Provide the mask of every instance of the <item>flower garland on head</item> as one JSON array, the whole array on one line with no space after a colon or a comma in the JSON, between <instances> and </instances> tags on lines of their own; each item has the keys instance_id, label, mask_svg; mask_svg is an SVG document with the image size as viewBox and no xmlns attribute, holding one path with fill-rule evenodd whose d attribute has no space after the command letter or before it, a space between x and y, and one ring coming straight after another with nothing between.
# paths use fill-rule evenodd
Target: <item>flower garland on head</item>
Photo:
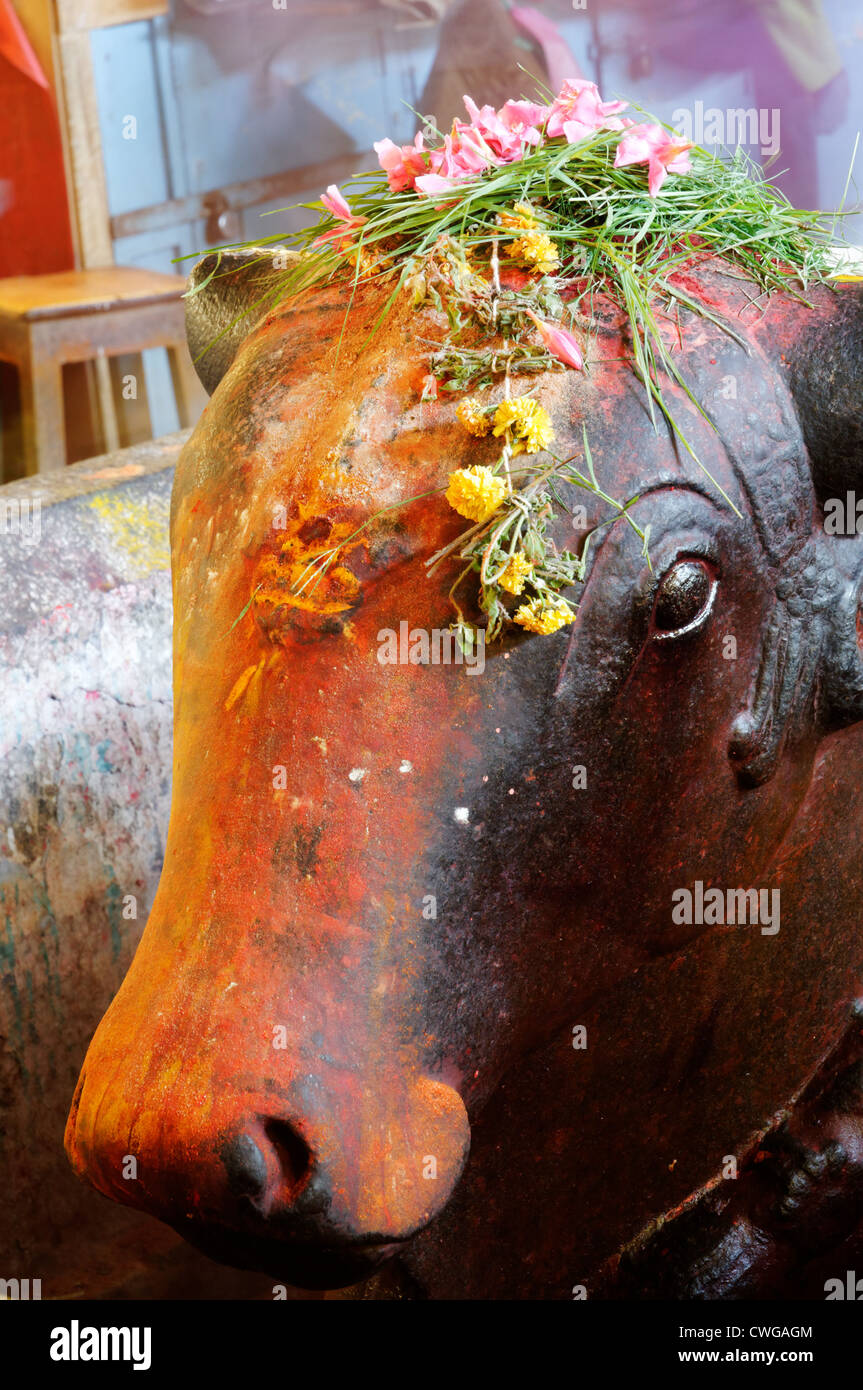
<instances>
[{"instance_id":1,"label":"flower garland on head","mask_svg":"<svg viewBox=\"0 0 863 1390\"><path fill-rule=\"evenodd\" d=\"M268 298L294 294L332 279L393 282L381 319L400 293L447 316L446 337L428 344L428 371L422 399L462 392L455 414L469 437L501 440L498 461L456 469L445 488L447 502L472 526L426 562L429 574L446 560L465 562L451 592L460 640L469 645L476 637L454 594L468 574L477 574L488 641L512 623L531 633L550 634L571 623L576 611L563 592L583 579L590 534L581 556L557 549L547 530L565 502L559 485L586 490L608 506L601 527L621 516L638 532L646 555L648 539L623 504L604 493L595 476L586 432L580 459L557 458L551 418L530 392L510 395L511 378L556 370L585 370L592 295L597 290L617 303L629 321L633 370L643 384L654 427L661 412L685 449L700 463L663 397L661 376L676 382L700 410L663 343L656 304L702 314L736 337L735 330L675 280L673 271L700 258L725 257L765 292L784 289L800 296L809 283L827 281L832 265L829 232L815 213L797 211L739 150L727 161L710 155L658 122L626 117L627 102L602 100L594 82L568 79L551 101L510 100L497 110L464 97L468 121L456 120L447 134L418 133L409 145L383 139L374 145L383 172L358 175L348 196L334 185L312 207L322 220L286 240L302 253ZM300 586L315 584L339 552L331 548L314 557ZM481 392L503 381L504 399L486 403Z\"/></svg>"},{"instance_id":2,"label":"flower garland on head","mask_svg":"<svg viewBox=\"0 0 863 1390\"><path fill-rule=\"evenodd\" d=\"M624 101L602 102L595 84L584 79L567 79L551 106L528 101L508 101L498 112L488 104L479 109L470 96L463 97L470 123L455 119L451 132L436 149L426 149L422 133L416 136L413 144L400 147L388 138L373 145L392 192L414 189L426 196L450 193L460 184L490 169L522 160L527 152L559 136L572 145L601 130L621 131L626 123L616 116L628 106Z\"/></svg>"}]
</instances>

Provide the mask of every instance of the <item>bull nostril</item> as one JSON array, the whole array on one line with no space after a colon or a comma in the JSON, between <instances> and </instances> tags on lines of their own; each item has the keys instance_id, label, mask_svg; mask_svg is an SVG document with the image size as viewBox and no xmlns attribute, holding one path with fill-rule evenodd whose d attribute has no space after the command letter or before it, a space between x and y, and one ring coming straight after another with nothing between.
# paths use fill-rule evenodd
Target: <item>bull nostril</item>
<instances>
[{"instance_id":1,"label":"bull nostril","mask_svg":"<svg viewBox=\"0 0 863 1390\"><path fill-rule=\"evenodd\" d=\"M285 1180L294 1191L303 1185L309 1174L312 1166L312 1157L309 1147L298 1132L289 1122L275 1118L269 1118L264 1125L264 1130L270 1143L277 1154Z\"/></svg>"},{"instance_id":2,"label":"bull nostril","mask_svg":"<svg viewBox=\"0 0 863 1390\"><path fill-rule=\"evenodd\" d=\"M266 1162L255 1140L249 1134L240 1134L224 1145L221 1151L221 1156L227 1175L229 1188L235 1195L255 1197L261 1195L267 1186L268 1176Z\"/></svg>"},{"instance_id":3,"label":"bull nostril","mask_svg":"<svg viewBox=\"0 0 863 1390\"><path fill-rule=\"evenodd\" d=\"M256 1200L263 1197L272 1183L273 1191L287 1189L292 1199L305 1184L312 1166L311 1154L308 1146L290 1122L270 1117L263 1124L263 1133L240 1132L222 1146L220 1155L226 1173L229 1191L236 1196Z\"/></svg>"}]
</instances>

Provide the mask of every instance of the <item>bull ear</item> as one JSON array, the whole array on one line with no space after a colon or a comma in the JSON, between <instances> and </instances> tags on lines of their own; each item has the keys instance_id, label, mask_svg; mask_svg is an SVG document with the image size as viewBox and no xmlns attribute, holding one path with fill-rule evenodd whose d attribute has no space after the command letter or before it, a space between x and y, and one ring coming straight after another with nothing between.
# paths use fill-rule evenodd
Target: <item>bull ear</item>
<instances>
[{"instance_id":1,"label":"bull ear","mask_svg":"<svg viewBox=\"0 0 863 1390\"><path fill-rule=\"evenodd\" d=\"M844 543L852 549L830 557L839 562L834 569L839 581L831 606L824 654L823 685L828 723L835 728L863 721L863 536L855 539ZM833 545L830 549L835 552L839 546Z\"/></svg>"},{"instance_id":2,"label":"bull ear","mask_svg":"<svg viewBox=\"0 0 863 1390\"><path fill-rule=\"evenodd\" d=\"M195 265L190 276L186 297L185 321L188 346L198 375L208 394L212 393L232 363L241 343L270 306L287 271L297 258L297 253L276 247L211 252Z\"/></svg>"},{"instance_id":3,"label":"bull ear","mask_svg":"<svg viewBox=\"0 0 863 1390\"><path fill-rule=\"evenodd\" d=\"M784 344L788 378L809 457L819 516L820 587L825 608L826 628L821 681L827 717L834 728L863 719L863 533L863 506L857 522L856 498L863 500L863 283L842 283L825 298L819 297L817 313L804 322L793 343ZM828 517L837 509L846 521L834 536Z\"/></svg>"},{"instance_id":4,"label":"bull ear","mask_svg":"<svg viewBox=\"0 0 863 1390\"><path fill-rule=\"evenodd\" d=\"M838 283L835 290L820 292L815 313L797 319L798 329L792 341L784 344L788 378L811 463L813 484L821 508L829 497L844 496L849 489L863 492L863 312L863 282Z\"/></svg>"}]
</instances>

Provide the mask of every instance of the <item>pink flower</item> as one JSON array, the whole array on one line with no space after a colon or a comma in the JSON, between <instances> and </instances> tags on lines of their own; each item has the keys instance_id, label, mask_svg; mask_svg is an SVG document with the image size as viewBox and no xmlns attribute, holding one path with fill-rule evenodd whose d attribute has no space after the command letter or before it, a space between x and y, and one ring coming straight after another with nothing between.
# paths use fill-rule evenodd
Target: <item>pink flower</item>
<instances>
[{"instance_id":1,"label":"pink flower","mask_svg":"<svg viewBox=\"0 0 863 1390\"><path fill-rule=\"evenodd\" d=\"M431 168L433 172L460 179L471 178L493 165L501 162L486 141L481 131L472 126L456 120L453 124L453 131L445 137L443 148L431 153Z\"/></svg>"},{"instance_id":2,"label":"pink flower","mask_svg":"<svg viewBox=\"0 0 863 1390\"><path fill-rule=\"evenodd\" d=\"M325 193L321 195L320 201L333 217L349 223L355 220L355 216L352 211L344 196L336 185L330 185Z\"/></svg>"},{"instance_id":3,"label":"pink flower","mask_svg":"<svg viewBox=\"0 0 863 1390\"><path fill-rule=\"evenodd\" d=\"M364 217L353 213L344 196L336 185L330 185L320 200L327 211L344 226L332 228L322 234L311 243L311 250L331 242L335 250L340 251L352 240L354 232L368 220Z\"/></svg>"},{"instance_id":4,"label":"pink flower","mask_svg":"<svg viewBox=\"0 0 863 1390\"><path fill-rule=\"evenodd\" d=\"M419 192L429 196L449 191L459 183L475 178L488 168L503 162L490 146L481 131L474 126L455 120L451 133L446 136L442 148L430 152L430 171L417 178L415 185Z\"/></svg>"},{"instance_id":5,"label":"pink flower","mask_svg":"<svg viewBox=\"0 0 863 1390\"><path fill-rule=\"evenodd\" d=\"M470 96L464 95L463 100L471 123L466 129L472 129L490 149L494 146L505 147L511 138L510 132L492 106L488 105L478 108ZM456 122L456 126L463 126L464 123ZM501 153L499 148L496 152Z\"/></svg>"},{"instance_id":6,"label":"pink flower","mask_svg":"<svg viewBox=\"0 0 863 1390\"><path fill-rule=\"evenodd\" d=\"M413 145L398 146L388 138L375 143L374 148L378 156L381 167L387 173L390 190L396 192L403 191L414 186L417 176L425 174L428 169L428 157L424 149L423 133L417 133Z\"/></svg>"},{"instance_id":7,"label":"pink flower","mask_svg":"<svg viewBox=\"0 0 863 1390\"><path fill-rule=\"evenodd\" d=\"M522 157L527 146L537 146L543 137L538 127L545 120L549 108L525 101L509 101L498 111L488 105L480 109L469 96L465 95L463 100L472 124L469 128L479 135L485 145L499 162L509 163Z\"/></svg>"},{"instance_id":8,"label":"pink flower","mask_svg":"<svg viewBox=\"0 0 863 1390\"><path fill-rule=\"evenodd\" d=\"M550 110L546 130L547 135L551 138L563 135L572 143L600 130L622 128L621 122L616 119L618 113L626 108L627 103L622 101L602 102L596 84L582 78L566 79Z\"/></svg>"},{"instance_id":9,"label":"pink flower","mask_svg":"<svg viewBox=\"0 0 863 1390\"><path fill-rule=\"evenodd\" d=\"M636 164L647 163L649 168L649 191L651 196L656 197L663 184L668 173L688 173L692 167L687 151L694 147L692 142L686 141L656 124L642 124L631 126L619 143L615 159L614 168Z\"/></svg>"},{"instance_id":10,"label":"pink flower","mask_svg":"<svg viewBox=\"0 0 863 1390\"><path fill-rule=\"evenodd\" d=\"M574 144L595 133L599 130L623 130L623 121L615 117L604 119L601 125L597 125L578 120L567 121L563 122L563 135L570 144Z\"/></svg>"},{"instance_id":11,"label":"pink flower","mask_svg":"<svg viewBox=\"0 0 863 1390\"><path fill-rule=\"evenodd\" d=\"M523 128L532 129L533 135L540 136L539 128L545 122L550 113L551 107L522 100L507 102L500 110L498 114L505 126L511 131L516 131ZM532 137L529 143L538 143Z\"/></svg>"},{"instance_id":12,"label":"pink flower","mask_svg":"<svg viewBox=\"0 0 863 1390\"><path fill-rule=\"evenodd\" d=\"M399 147L389 138L376 142L374 148L393 192L414 187L421 195L434 196L449 192L459 183L475 178L490 168L521 159L527 149L539 145L543 138L542 127L551 108L531 101L509 101L497 112L490 104L479 108L468 95L464 99L470 122L455 120L441 147L433 150L425 150L422 134L417 134L413 145Z\"/></svg>"},{"instance_id":13,"label":"pink flower","mask_svg":"<svg viewBox=\"0 0 863 1390\"><path fill-rule=\"evenodd\" d=\"M583 354L577 341L571 333L557 324L540 320L529 308L526 312L536 326L548 351L566 365L576 369L582 369L584 364Z\"/></svg>"},{"instance_id":14,"label":"pink flower","mask_svg":"<svg viewBox=\"0 0 863 1390\"><path fill-rule=\"evenodd\" d=\"M428 196L433 196L449 192L464 180L453 177L446 177L436 174L428 174L416 179L416 187L417 191Z\"/></svg>"}]
</instances>

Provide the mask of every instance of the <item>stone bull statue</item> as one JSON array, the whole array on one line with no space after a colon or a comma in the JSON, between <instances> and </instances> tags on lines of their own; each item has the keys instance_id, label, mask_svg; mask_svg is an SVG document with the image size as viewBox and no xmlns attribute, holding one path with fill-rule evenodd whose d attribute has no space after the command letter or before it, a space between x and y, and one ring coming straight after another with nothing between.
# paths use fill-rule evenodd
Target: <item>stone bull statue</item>
<instances>
[{"instance_id":1,"label":"stone bull statue","mask_svg":"<svg viewBox=\"0 0 863 1390\"><path fill-rule=\"evenodd\" d=\"M484 668L380 661L382 631L446 629L451 572L427 579L422 562L460 529L440 493L453 466L485 462L493 440L466 438L448 401L421 401L424 341L435 336L437 315L398 305L368 342L385 291L360 287L343 340L345 293L327 287L235 322L268 286L258 261L238 256L189 302L193 354L227 329L198 367L213 397L179 462L173 496L175 738L172 816L160 889L131 970L90 1044L67 1125L66 1146L75 1171L108 1197L158 1216L211 1256L304 1288L335 1289L367 1281L365 1297L497 1298L823 1296L827 1276L843 1278L863 1212L861 820L863 683L859 611L863 539L824 528L824 505L856 488L863 466L860 395L863 299L853 284L752 304L744 283L716 262L686 282L715 318L682 314L674 357L713 426L672 381L664 389L721 493L663 426L652 428L618 316L601 310L590 373L547 373L537 392L570 454L588 433L599 483L650 527L649 562L633 529L586 495L574 544L596 527L574 626L545 638L519 632L486 651ZM318 587L297 594L294 579L323 547L343 542L338 563ZM560 542L573 545L571 518L556 521Z\"/></svg>"}]
</instances>

